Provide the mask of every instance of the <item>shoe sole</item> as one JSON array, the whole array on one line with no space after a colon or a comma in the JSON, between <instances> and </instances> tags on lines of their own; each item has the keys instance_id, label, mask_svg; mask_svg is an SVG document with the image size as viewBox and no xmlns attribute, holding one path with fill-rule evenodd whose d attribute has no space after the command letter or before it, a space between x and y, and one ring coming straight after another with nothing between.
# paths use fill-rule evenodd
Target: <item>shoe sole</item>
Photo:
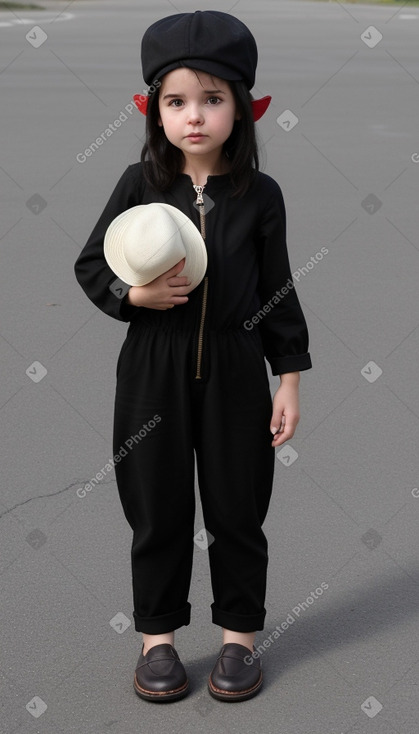
<instances>
[{"instance_id":1,"label":"shoe sole","mask_svg":"<svg viewBox=\"0 0 419 734\"><path fill-rule=\"evenodd\" d=\"M161 703L174 701L183 698L188 693L189 687L189 683L188 681L182 686L180 688L165 692L154 692L143 689L139 684L135 673L134 678L134 689L139 697L145 700Z\"/></svg>"},{"instance_id":2,"label":"shoe sole","mask_svg":"<svg viewBox=\"0 0 419 734\"><path fill-rule=\"evenodd\" d=\"M208 683L208 689L211 696L218 700L230 702L238 702L250 699L258 693L262 686L263 680L262 671L257 682L252 688L243 691L231 692L216 688L213 684L210 677Z\"/></svg>"}]
</instances>

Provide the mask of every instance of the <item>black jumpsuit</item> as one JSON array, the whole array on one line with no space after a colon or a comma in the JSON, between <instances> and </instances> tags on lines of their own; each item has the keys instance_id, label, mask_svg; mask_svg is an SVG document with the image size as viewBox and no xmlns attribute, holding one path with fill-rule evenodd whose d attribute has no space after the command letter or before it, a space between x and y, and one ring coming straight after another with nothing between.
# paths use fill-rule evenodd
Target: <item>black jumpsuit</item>
<instances>
[{"instance_id":1,"label":"black jumpsuit","mask_svg":"<svg viewBox=\"0 0 419 734\"><path fill-rule=\"evenodd\" d=\"M124 171L75 265L76 278L91 301L106 314L130 324L117 363L113 448L120 458L115 468L118 490L124 513L133 531L131 555L135 630L151 634L166 633L190 622L190 605L188 598L192 567L195 505L194 482L195 455L205 528L214 538L208 549L214 602L211 606L213 623L238 632L262 631L266 612L264 607L268 553L262 526L271 497L275 456L270 429L272 401L265 361L266 356L274 375L309 369L308 329L292 280L286 244L286 217L281 189L274 179L260 171L246 196L233 200L229 174L208 177L204 193L204 209L200 208L190 175L179 173L169 191L157 193L146 184L141 163L135 163ZM103 240L107 227L118 214L134 205L163 201L180 209L199 227L207 246L208 264L205 279L189 294L189 302L164 311L129 305L112 286L116 278L103 257Z\"/></svg>"}]
</instances>

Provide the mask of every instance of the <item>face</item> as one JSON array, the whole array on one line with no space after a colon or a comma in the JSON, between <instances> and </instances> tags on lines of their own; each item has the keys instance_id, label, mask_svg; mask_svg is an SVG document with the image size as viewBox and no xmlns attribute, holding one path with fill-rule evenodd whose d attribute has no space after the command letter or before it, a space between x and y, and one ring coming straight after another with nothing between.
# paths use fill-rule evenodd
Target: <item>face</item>
<instances>
[{"instance_id":1,"label":"face","mask_svg":"<svg viewBox=\"0 0 419 734\"><path fill-rule=\"evenodd\" d=\"M223 144L231 134L235 119L239 119L233 94L227 81L198 70L197 71L187 68L178 68L164 75L159 94L159 116L158 124L163 127L166 136L171 143L182 150L187 155L205 155L215 152L221 152ZM191 133L196 133L200 136L191 137Z\"/></svg>"}]
</instances>

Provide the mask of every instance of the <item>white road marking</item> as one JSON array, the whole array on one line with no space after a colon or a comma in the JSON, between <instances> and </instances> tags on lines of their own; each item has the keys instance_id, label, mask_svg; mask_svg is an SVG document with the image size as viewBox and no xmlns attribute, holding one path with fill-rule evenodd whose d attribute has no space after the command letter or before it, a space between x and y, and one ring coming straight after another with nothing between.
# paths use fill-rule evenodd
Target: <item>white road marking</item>
<instances>
[{"instance_id":1,"label":"white road marking","mask_svg":"<svg viewBox=\"0 0 419 734\"><path fill-rule=\"evenodd\" d=\"M30 25L34 26L40 21L42 21L42 25L46 24L50 24L56 22L66 21L74 18L76 16L71 13L62 13L57 18L57 15L49 17L49 18L40 13L39 18L35 19L28 18L12 19L8 22L0 22L0 27L9 27L21 25Z\"/></svg>"}]
</instances>

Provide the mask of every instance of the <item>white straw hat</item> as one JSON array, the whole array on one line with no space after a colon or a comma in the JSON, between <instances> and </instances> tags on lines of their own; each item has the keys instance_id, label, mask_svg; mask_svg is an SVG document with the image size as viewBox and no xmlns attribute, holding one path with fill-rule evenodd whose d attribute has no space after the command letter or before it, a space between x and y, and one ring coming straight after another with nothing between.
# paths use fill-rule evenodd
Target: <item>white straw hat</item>
<instances>
[{"instance_id":1,"label":"white straw hat","mask_svg":"<svg viewBox=\"0 0 419 734\"><path fill-rule=\"evenodd\" d=\"M204 241L197 227L184 213L174 206L163 203L152 203L144 205L137 205L123 212L114 219L107 229L104 240L104 256L109 266L117 276L129 285L144 286L171 268L185 257L184 269L177 275L189 277L193 289L201 282L205 274L207 265L207 253Z\"/></svg>"}]
</instances>

